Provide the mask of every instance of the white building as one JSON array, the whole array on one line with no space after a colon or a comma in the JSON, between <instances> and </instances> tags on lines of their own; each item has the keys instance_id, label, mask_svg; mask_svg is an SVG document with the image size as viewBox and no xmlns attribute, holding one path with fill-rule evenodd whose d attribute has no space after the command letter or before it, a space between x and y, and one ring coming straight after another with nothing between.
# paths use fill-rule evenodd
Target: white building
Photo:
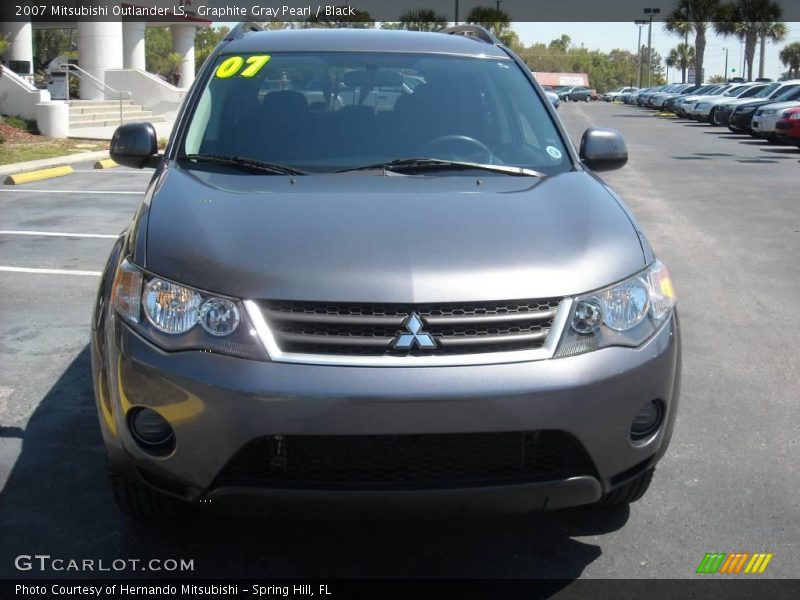
<instances>
[{"instance_id":1,"label":"white building","mask_svg":"<svg viewBox=\"0 0 800 600\"><path fill-rule=\"evenodd\" d=\"M92 21L43 23L21 22L0 22L0 35L5 35L10 45L0 58L6 67L13 64L13 69L20 77L11 74L0 78L0 100L3 104L3 112L13 112L29 118L36 118L36 104L50 100L47 91L37 90L32 86L33 52L33 30L40 28L76 29L79 71L74 74L80 78L80 98L84 101L111 100L115 96L110 90L122 92L140 107L164 114L168 118L176 113L183 96L195 77L195 62L194 47L197 28L211 25L209 21L197 18L187 9L184 15L178 16L171 12L166 21L153 22L135 21ZM178 88L146 72L145 26L168 26L172 35L172 50L182 57ZM100 0L103 6L132 6L132 2ZM152 6L157 4L155 0L136 0L137 6Z\"/></svg>"}]
</instances>

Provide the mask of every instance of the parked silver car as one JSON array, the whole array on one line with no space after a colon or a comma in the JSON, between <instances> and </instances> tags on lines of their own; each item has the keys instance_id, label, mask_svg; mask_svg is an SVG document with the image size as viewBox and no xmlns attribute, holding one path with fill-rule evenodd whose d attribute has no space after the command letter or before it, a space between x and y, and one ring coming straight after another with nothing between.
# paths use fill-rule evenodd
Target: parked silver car
<instances>
[{"instance_id":1,"label":"parked silver car","mask_svg":"<svg viewBox=\"0 0 800 600\"><path fill-rule=\"evenodd\" d=\"M185 102L165 152L158 155L155 129L147 123L122 124L113 137L110 153L121 165L156 168L139 211L114 247L103 275L94 312L91 350L97 407L116 499L127 515L148 520L170 518L188 506L302 510L303 517L340 508L383 515L392 507L472 513L529 511L594 503L625 505L643 495L671 438L679 399L680 333L671 278L623 201L593 172L622 167L628 158L622 135L611 129L589 129L578 153L524 62L482 29L467 25L437 33L319 29L258 32L250 25L236 28L206 61ZM360 104L375 88L398 88L409 75L423 80L388 103ZM303 92L309 81L320 81L328 100L311 107Z\"/></svg>"}]
</instances>

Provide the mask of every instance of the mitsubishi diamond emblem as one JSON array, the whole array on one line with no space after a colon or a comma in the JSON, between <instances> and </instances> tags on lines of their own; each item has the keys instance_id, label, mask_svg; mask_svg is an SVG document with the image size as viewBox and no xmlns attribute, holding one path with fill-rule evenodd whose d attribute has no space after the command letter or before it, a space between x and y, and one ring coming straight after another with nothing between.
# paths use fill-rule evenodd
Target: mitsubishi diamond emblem
<instances>
[{"instance_id":1,"label":"mitsubishi diamond emblem","mask_svg":"<svg viewBox=\"0 0 800 600\"><path fill-rule=\"evenodd\" d=\"M420 348L436 348L436 343L433 337L426 332L422 331L423 324L420 318L416 313L412 313L407 319L404 324L406 332L400 333L393 343L392 348L400 350L407 350L413 348L415 345Z\"/></svg>"}]
</instances>

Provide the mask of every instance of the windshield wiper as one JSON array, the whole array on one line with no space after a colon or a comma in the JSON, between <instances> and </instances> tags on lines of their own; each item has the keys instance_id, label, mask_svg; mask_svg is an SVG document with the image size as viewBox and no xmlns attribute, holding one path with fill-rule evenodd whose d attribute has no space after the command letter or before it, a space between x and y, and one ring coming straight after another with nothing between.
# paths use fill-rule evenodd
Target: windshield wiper
<instances>
[{"instance_id":1,"label":"windshield wiper","mask_svg":"<svg viewBox=\"0 0 800 600\"><path fill-rule=\"evenodd\" d=\"M386 162L372 164L335 171L339 173L367 170L383 170L397 172L446 170L450 169L459 170L475 169L495 172L518 176L547 177L544 173L531 169L514 166L458 161L431 158L413 157L415 158L398 159Z\"/></svg>"},{"instance_id":2,"label":"windshield wiper","mask_svg":"<svg viewBox=\"0 0 800 600\"><path fill-rule=\"evenodd\" d=\"M192 160L210 162L229 165L253 172L266 173L278 175L304 175L305 172L286 166L270 163L250 158L232 155L212 154L188 154L183 157Z\"/></svg>"}]
</instances>

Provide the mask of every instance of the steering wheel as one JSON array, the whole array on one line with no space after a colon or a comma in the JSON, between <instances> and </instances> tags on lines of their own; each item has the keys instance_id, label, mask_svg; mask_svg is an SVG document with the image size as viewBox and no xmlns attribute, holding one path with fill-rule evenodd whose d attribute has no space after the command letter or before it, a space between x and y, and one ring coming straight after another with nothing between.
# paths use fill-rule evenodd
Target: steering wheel
<instances>
[{"instance_id":1,"label":"steering wheel","mask_svg":"<svg viewBox=\"0 0 800 600\"><path fill-rule=\"evenodd\" d=\"M470 161L480 163L493 163L494 156L490 148L480 141L469 136L463 135L443 135L432 140L425 145L422 150L424 156L438 157L455 160L462 160L467 159L479 153L485 157L485 160L477 159ZM468 148L467 152L459 152L459 147L463 149ZM441 156L442 151L446 152L446 156Z\"/></svg>"}]
</instances>

